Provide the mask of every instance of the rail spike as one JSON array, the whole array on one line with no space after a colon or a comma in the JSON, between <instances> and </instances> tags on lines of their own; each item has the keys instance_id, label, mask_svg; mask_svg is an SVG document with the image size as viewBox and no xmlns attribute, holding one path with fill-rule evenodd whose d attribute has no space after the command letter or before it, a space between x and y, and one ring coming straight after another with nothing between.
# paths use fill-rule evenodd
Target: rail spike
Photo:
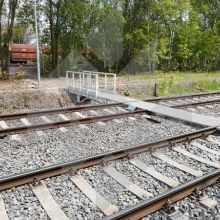
<instances>
[{"instance_id":1,"label":"rail spike","mask_svg":"<svg viewBox=\"0 0 220 220\"><path fill-rule=\"evenodd\" d=\"M100 163L100 166L105 167L107 166L107 161L103 158Z\"/></svg>"},{"instance_id":2,"label":"rail spike","mask_svg":"<svg viewBox=\"0 0 220 220\"><path fill-rule=\"evenodd\" d=\"M166 201L163 207L163 211L169 215L174 214L172 213L176 212L176 208L175 207L170 200L167 200L167 203Z\"/></svg>"},{"instance_id":3,"label":"rail spike","mask_svg":"<svg viewBox=\"0 0 220 220\"><path fill-rule=\"evenodd\" d=\"M128 160L130 160L134 158L134 155L130 152L128 152L126 157L127 157Z\"/></svg>"},{"instance_id":4,"label":"rail spike","mask_svg":"<svg viewBox=\"0 0 220 220\"><path fill-rule=\"evenodd\" d=\"M73 168L70 168L68 174L69 176L73 176L77 174L78 174L78 170Z\"/></svg>"},{"instance_id":5,"label":"rail spike","mask_svg":"<svg viewBox=\"0 0 220 220\"><path fill-rule=\"evenodd\" d=\"M32 182L32 186L35 187L42 185L41 179L40 181L37 177L34 177Z\"/></svg>"},{"instance_id":6,"label":"rail spike","mask_svg":"<svg viewBox=\"0 0 220 220\"><path fill-rule=\"evenodd\" d=\"M202 198L203 196L204 198L204 196L203 192L199 191L196 187L196 190L195 188L192 194L192 196L196 198L198 200Z\"/></svg>"}]
</instances>

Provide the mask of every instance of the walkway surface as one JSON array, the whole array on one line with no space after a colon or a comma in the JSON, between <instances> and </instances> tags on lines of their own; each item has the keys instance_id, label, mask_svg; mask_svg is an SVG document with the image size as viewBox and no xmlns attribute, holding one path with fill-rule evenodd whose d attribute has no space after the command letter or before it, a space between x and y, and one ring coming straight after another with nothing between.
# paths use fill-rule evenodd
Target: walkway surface
<instances>
[{"instance_id":1,"label":"walkway surface","mask_svg":"<svg viewBox=\"0 0 220 220\"><path fill-rule=\"evenodd\" d=\"M138 108L143 109L145 109L153 112L159 114L177 119L189 122L194 123L205 126L211 126L215 127L215 126L219 127L220 125L220 118L218 118L190 112L178 109L176 109L168 107L153 103L141 101L127 97L123 96L110 94L99 92L97 97L117 102L119 102L123 103L127 105L131 105Z\"/></svg>"}]
</instances>

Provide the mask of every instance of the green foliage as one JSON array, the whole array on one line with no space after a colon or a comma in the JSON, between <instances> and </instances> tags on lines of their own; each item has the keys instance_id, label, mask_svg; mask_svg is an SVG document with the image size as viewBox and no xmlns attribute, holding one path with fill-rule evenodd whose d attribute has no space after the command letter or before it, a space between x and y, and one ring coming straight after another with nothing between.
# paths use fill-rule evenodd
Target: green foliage
<instances>
[{"instance_id":1,"label":"green foliage","mask_svg":"<svg viewBox=\"0 0 220 220\"><path fill-rule=\"evenodd\" d=\"M15 76L15 78L19 80L19 79L23 79L24 75L23 66L21 65L20 64L16 71Z\"/></svg>"},{"instance_id":2,"label":"green foliage","mask_svg":"<svg viewBox=\"0 0 220 220\"><path fill-rule=\"evenodd\" d=\"M18 43L21 44L25 43L25 41L27 37L26 28L27 30L28 26L23 24L23 23L21 24L17 24L14 26L13 41L14 43Z\"/></svg>"},{"instance_id":3,"label":"green foliage","mask_svg":"<svg viewBox=\"0 0 220 220\"><path fill-rule=\"evenodd\" d=\"M15 78L19 80L19 79L23 79L24 75L24 72L22 71L17 71L15 74Z\"/></svg>"},{"instance_id":4,"label":"green foliage","mask_svg":"<svg viewBox=\"0 0 220 220\"><path fill-rule=\"evenodd\" d=\"M10 74L8 72L4 71L3 73L2 71L2 79L5 80L9 80L10 78Z\"/></svg>"},{"instance_id":5,"label":"green foliage","mask_svg":"<svg viewBox=\"0 0 220 220\"><path fill-rule=\"evenodd\" d=\"M128 90L124 92L124 95L128 97L131 96L131 92Z\"/></svg>"},{"instance_id":6,"label":"green foliage","mask_svg":"<svg viewBox=\"0 0 220 220\"><path fill-rule=\"evenodd\" d=\"M158 91L159 95L159 96L178 95L194 93L202 92L215 91L220 89L220 81L214 80L195 80L190 83L181 82L175 83L172 82L172 79L171 81L163 80L159 85Z\"/></svg>"},{"instance_id":7,"label":"green foliage","mask_svg":"<svg viewBox=\"0 0 220 220\"><path fill-rule=\"evenodd\" d=\"M42 54L41 61L41 71L43 75L48 75L50 70L50 61L49 56L44 54L43 56Z\"/></svg>"},{"instance_id":8,"label":"green foliage","mask_svg":"<svg viewBox=\"0 0 220 220\"><path fill-rule=\"evenodd\" d=\"M109 1L105 0L67 0L47 1L38 1L38 6L44 20L41 25L42 35L41 42L43 45L58 46L52 49L52 53L55 54L54 50L58 51L59 55L64 61L63 69L71 69L72 65L76 69L86 69L89 67L100 70L119 72L153 72L157 69L167 72L170 71L213 71L220 69L220 18L219 13L220 9L220 5L217 0L185 0L177 1L169 0L151 1L129 0L113 0ZM23 28L33 24L33 12L32 1L22 1L17 17L17 23L14 28L14 40L18 42L24 41ZM51 70L49 65L52 64L52 58L44 57L42 61L42 72L47 73ZM160 89L166 94L166 81ZM78 55L73 58L72 54L76 54L77 51ZM3 39L8 36L3 35Z\"/></svg>"}]
</instances>

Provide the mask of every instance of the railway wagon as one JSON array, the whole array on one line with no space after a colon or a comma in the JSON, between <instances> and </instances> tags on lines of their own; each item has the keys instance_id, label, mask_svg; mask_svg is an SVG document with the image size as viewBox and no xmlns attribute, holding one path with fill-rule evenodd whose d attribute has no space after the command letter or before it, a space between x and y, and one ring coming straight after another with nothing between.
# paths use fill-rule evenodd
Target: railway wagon
<instances>
[{"instance_id":1,"label":"railway wagon","mask_svg":"<svg viewBox=\"0 0 220 220\"><path fill-rule=\"evenodd\" d=\"M10 57L11 63L22 62L23 62L27 63L28 61L33 62L37 61L36 60L36 53L37 55L36 47L35 45L25 44L18 44L12 43L10 46Z\"/></svg>"}]
</instances>

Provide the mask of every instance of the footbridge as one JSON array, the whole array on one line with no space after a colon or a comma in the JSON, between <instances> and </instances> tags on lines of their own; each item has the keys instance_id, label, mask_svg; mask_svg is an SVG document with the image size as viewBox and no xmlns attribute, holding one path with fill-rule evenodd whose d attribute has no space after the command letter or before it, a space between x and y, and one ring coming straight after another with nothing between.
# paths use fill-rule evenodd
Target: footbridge
<instances>
[{"instance_id":1,"label":"footbridge","mask_svg":"<svg viewBox=\"0 0 220 220\"><path fill-rule=\"evenodd\" d=\"M220 127L220 118L213 117L190 112L184 110L176 109L153 103L149 102L142 101L117 94L117 81L116 74L109 73L95 72L89 71L79 72L67 71L66 74L67 89L68 91L77 95L87 97L94 100L106 100L112 102L116 102L123 103L129 106L129 109L136 109L136 108L145 110L150 111L156 114L161 115L180 120L187 122L193 123L207 127L207 126L212 127Z\"/></svg>"}]
</instances>

